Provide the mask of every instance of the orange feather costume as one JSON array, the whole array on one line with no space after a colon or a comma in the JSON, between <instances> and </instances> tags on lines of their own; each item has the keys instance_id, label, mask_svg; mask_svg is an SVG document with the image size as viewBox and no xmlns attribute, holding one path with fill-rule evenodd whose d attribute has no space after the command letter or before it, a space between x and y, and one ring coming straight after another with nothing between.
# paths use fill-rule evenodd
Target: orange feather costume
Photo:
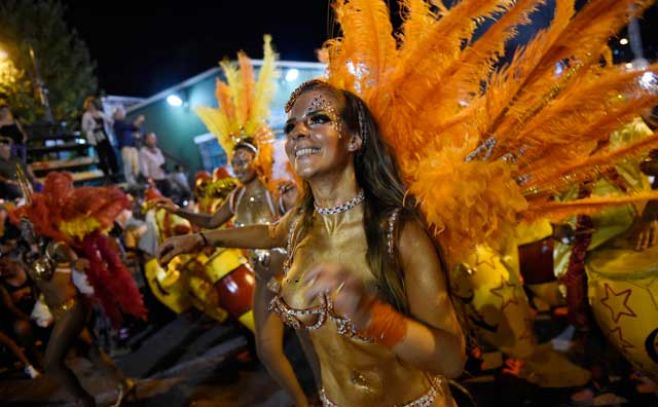
<instances>
[{"instance_id":1,"label":"orange feather costume","mask_svg":"<svg viewBox=\"0 0 658 407\"><path fill-rule=\"evenodd\" d=\"M658 133L617 151L598 149L615 129L658 102L658 93L640 86L639 77L658 68L655 64L645 70L629 71L609 62L607 41L625 25L632 13L639 16L653 1L615 0L592 0L576 14L574 0L557 0L552 24L538 34L503 67L495 69L503 54L505 45L543 0L462 0L448 10L439 0L400 0L403 23L398 33L393 31L386 0L336 0L333 7L343 35L324 44L328 61L328 83L353 92L365 99L385 139L395 153L410 194L414 197L436 236L447 249L450 262L456 262L480 242L496 247L519 221L587 212L603 205L611 205L656 198L656 194L588 199L562 203L552 202L552 197L575 183L602 174L621 159L658 146ZM495 16L499 18L478 38L473 36L478 23ZM562 73L556 73L556 64L565 67Z\"/></svg>"}]
</instances>

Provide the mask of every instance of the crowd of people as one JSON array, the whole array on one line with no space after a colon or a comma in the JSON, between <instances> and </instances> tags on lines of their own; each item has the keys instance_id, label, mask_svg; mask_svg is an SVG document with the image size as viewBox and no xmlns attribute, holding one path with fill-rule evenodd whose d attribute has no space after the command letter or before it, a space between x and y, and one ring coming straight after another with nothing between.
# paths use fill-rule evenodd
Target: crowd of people
<instances>
[{"instance_id":1,"label":"crowd of people","mask_svg":"<svg viewBox=\"0 0 658 407\"><path fill-rule=\"evenodd\" d=\"M127 122L125 109L121 106L116 107L111 117L99 109L97 98L90 97L85 100L80 129L88 144L94 150L93 154L98 158L98 166L104 174L106 183L125 183L128 190L143 190L146 185L154 184L167 197L172 197L178 202L189 200L191 196L191 189L182 166L178 162L170 163L170 170L166 165L172 160L167 158L157 143L157 135L153 132L144 132L143 127L145 119L141 114L131 122ZM39 182L28 162L28 137L29 129L25 129L13 116L8 104L0 104L0 199L10 201L20 198L22 194L18 187L18 170L23 172L34 188L39 189ZM38 147L44 142L33 136L34 145ZM120 151L120 161L117 156L116 150ZM112 142L116 139L116 147Z\"/></svg>"},{"instance_id":2,"label":"crowd of people","mask_svg":"<svg viewBox=\"0 0 658 407\"><path fill-rule=\"evenodd\" d=\"M500 47L535 6L518 1L478 40L471 21L485 18L492 11L469 0L449 11L419 2L407 8L401 35L392 35L386 1L335 2L342 37L326 44L327 76L302 83L289 97L283 130L290 173L279 180L272 172L272 133L266 125L275 65L269 37L265 36L264 57L256 82L248 57L239 53L241 81L234 68L222 62L230 81L217 83L218 108L198 108L197 113L228 154L232 175L224 168L196 175L191 200L177 198L175 191L185 190L185 176L167 174L155 133L143 132L144 116L129 122L120 107L111 118L99 110L93 98L86 99L81 127L109 181L126 181L122 191L115 186L75 188L70 174L52 172L41 191L31 189L36 180L24 161L25 131L5 112L1 121L0 164L3 200L23 202L0 210L3 320L1 340L32 378L42 373L60 383L81 406L95 403L63 361L69 349L81 346L93 364L117 382L117 404L135 392L135 382L125 376L99 346L89 316L108 321L118 330L147 317L148 296L177 314L195 309L221 324L230 319L253 339L255 354L296 406L451 406L463 388L458 381L486 369L482 349L494 349L505 355L501 373L543 387L569 387L572 404L620 403L611 378L633 386L636 393L656 393L658 312L655 283L658 261L658 212L655 107L658 103L658 79L651 69L630 71L608 63L603 47L624 24L630 10L626 2L592 2L576 13L572 3L557 1L553 23L502 69L496 65ZM574 331L566 353L540 343L534 316L543 311L559 327ZM282 352L286 329L295 330L314 384L310 390L301 385L300 369ZM562 76L552 68L565 60L572 67ZM609 23L606 29L588 24L595 16ZM119 166L111 139L116 138L123 165ZM573 47L580 35L589 43ZM640 80L652 74L653 84ZM145 192L133 185L147 183Z\"/></svg>"},{"instance_id":3,"label":"crowd of people","mask_svg":"<svg viewBox=\"0 0 658 407\"><path fill-rule=\"evenodd\" d=\"M116 182L125 180L129 188L133 188L144 182L156 184L163 194L169 198L174 192L180 200L189 199L191 191L188 184L176 176L170 177L166 168L167 161L164 154L157 144L157 135L153 132L143 132L145 120L144 115L139 115L130 123L126 118L126 110L121 106L116 107L111 118L99 109L97 99L89 96L85 101L81 125L81 129L90 145L94 146L99 162L100 167L108 179ZM116 147L120 152L122 165L120 171L114 145L111 144L110 128L116 142ZM176 164L176 173L180 172L180 165Z\"/></svg>"}]
</instances>

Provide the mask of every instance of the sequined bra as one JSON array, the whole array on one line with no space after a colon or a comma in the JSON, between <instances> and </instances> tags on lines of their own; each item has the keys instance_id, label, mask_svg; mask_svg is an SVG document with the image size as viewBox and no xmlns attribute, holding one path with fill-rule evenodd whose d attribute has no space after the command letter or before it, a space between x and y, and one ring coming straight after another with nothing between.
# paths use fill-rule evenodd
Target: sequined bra
<instances>
[{"instance_id":1,"label":"sequined bra","mask_svg":"<svg viewBox=\"0 0 658 407\"><path fill-rule=\"evenodd\" d=\"M279 293L271 300L268 309L278 314L286 325L297 330L302 329L310 331L319 329L327 320L331 320L336 325L338 334L366 342L373 342L370 338L364 337L358 334L356 329L349 319L340 316L334 313L332 300L325 296L321 296L319 305L303 309L298 309L290 307ZM287 275L291 265L295 249L296 234L301 217L297 217L292 221L288 232L287 247L287 255L283 265L283 269L284 275ZM387 226L387 247L389 255L395 256L395 229L399 216L400 211L395 209L388 220ZM305 323L302 319L314 316L318 319L312 324Z\"/></svg>"},{"instance_id":2,"label":"sequined bra","mask_svg":"<svg viewBox=\"0 0 658 407\"><path fill-rule=\"evenodd\" d=\"M50 281L57 269L58 264L66 261L66 257L62 253L62 243L49 243L46 247L43 254L35 253L27 253L25 259L26 263L30 266L32 277L37 280L44 281Z\"/></svg>"},{"instance_id":3,"label":"sequined bra","mask_svg":"<svg viewBox=\"0 0 658 407\"><path fill-rule=\"evenodd\" d=\"M333 311L333 303L325 296L321 296L320 305L304 309L299 309L291 308L280 295L276 295L271 301L269 306L269 310L278 314L286 325L296 330L303 329L309 331L316 330L323 326L328 319L332 321L336 324L338 334L366 342L373 342L370 338L364 337L358 334L356 329L349 319L338 316ZM309 324L303 322L303 318L317 316L316 322Z\"/></svg>"}]
</instances>

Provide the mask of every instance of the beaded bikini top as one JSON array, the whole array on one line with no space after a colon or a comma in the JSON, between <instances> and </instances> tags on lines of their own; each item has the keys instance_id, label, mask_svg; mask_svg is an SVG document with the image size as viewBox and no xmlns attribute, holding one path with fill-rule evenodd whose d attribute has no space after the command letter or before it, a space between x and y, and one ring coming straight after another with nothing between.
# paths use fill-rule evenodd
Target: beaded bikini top
<instances>
[{"instance_id":1,"label":"beaded bikini top","mask_svg":"<svg viewBox=\"0 0 658 407\"><path fill-rule=\"evenodd\" d=\"M323 295L320 299L320 304L315 306L303 309L298 309L290 307L283 298L279 292L271 301L269 305L269 310L274 312L280 316L284 323L294 329L303 329L309 331L316 330L323 326L326 321L330 320L336 324L338 334L364 341L371 342L370 339L359 335L350 320L334 313L332 300ZM287 248L287 256L284 262L283 269L285 275L290 269L296 246L298 227L301 217L297 217L292 221L288 231ZM394 237L394 232L399 216L399 209L394 211L388 219L387 230L388 253L393 257L395 248ZM304 319L314 316L318 318L312 323L305 323ZM281 291L279 286L277 291Z\"/></svg>"}]
</instances>

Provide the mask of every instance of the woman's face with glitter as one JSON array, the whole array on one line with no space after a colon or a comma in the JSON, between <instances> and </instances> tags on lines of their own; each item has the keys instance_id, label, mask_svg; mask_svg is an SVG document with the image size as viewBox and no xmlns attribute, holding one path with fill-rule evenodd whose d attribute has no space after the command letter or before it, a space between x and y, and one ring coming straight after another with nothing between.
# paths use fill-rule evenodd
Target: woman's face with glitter
<instances>
[{"instance_id":1,"label":"woman's face with glitter","mask_svg":"<svg viewBox=\"0 0 658 407\"><path fill-rule=\"evenodd\" d=\"M320 89L314 89L303 93L298 97L289 113L289 117L284 128L286 136L285 150L295 172L304 179L309 179L317 175L321 175L341 168L352 159L348 147L349 139L346 128L340 116L343 107L341 102L328 90Z\"/></svg>"},{"instance_id":2,"label":"woman's face with glitter","mask_svg":"<svg viewBox=\"0 0 658 407\"><path fill-rule=\"evenodd\" d=\"M246 184L253 180L257 175L256 169L254 167L254 162L255 154L245 148L236 148L231 161L231 165L236 178L243 184Z\"/></svg>"}]
</instances>

